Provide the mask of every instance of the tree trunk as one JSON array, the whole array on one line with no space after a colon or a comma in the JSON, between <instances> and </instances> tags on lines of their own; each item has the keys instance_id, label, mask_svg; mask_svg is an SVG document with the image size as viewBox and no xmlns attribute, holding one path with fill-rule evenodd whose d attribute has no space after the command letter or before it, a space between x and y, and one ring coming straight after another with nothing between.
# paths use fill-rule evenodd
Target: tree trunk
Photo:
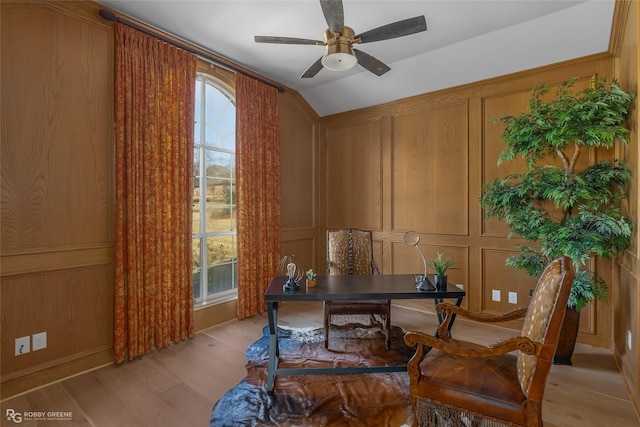
<instances>
[{"instance_id":1,"label":"tree trunk","mask_svg":"<svg viewBox=\"0 0 640 427\"><path fill-rule=\"evenodd\" d=\"M571 357L574 351L575 345L577 339L580 317L580 313L574 308L567 307L559 338L558 346L556 350L553 362L554 364L565 365L572 365Z\"/></svg>"}]
</instances>

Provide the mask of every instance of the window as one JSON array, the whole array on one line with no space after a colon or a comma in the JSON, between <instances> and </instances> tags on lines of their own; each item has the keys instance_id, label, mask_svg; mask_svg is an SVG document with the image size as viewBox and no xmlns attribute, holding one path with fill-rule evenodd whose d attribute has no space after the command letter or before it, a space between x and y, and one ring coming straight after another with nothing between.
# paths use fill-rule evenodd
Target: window
<instances>
[{"instance_id":1,"label":"window","mask_svg":"<svg viewBox=\"0 0 640 427\"><path fill-rule=\"evenodd\" d=\"M192 230L194 303L200 305L237 295L237 253L235 147L235 107L233 98L205 74L198 73L196 81L195 117L193 216Z\"/></svg>"}]
</instances>

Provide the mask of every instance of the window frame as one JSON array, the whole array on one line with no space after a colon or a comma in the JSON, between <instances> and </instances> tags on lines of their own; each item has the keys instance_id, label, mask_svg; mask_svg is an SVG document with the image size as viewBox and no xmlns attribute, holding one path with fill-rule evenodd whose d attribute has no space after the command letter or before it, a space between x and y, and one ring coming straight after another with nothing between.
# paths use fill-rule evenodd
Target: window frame
<instances>
[{"instance_id":1,"label":"window frame","mask_svg":"<svg viewBox=\"0 0 640 427\"><path fill-rule=\"evenodd\" d=\"M197 177L198 181L199 197L198 204L200 215L198 222L200 226L198 230L192 229L192 246L199 238L198 255L200 256L198 273L193 267L194 283L196 274L200 274L200 298L196 297L197 293L194 285L194 308L202 307L217 302L237 299L237 221L233 221L233 225L229 231L206 231L206 222L201 219L206 218L207 206L207 180L212 177L207 177L206 170L206 153L216 153L231 154L233 158L233 167L235 171L236 160L235 143L233 150L208 145L205 139L206 125L206 110L205 105L207 85L221 92L230 102L226 106L233 105L235 114L235 89L223 73L221 79L220 70L216 67L210 66L205 68L198 67L196 78L196 91L198 81L202 82L200 98L201 105L199 117L194 117L194 157L199 149L198 164L194 158L194 191ZM207 239L232 236L232 247L235 255L230 263L231 267L232 288L211 294L208 293L208 281L209 270L211 266L207 265ZM232 172L229 176L232 197L229 208L237 213L237 198L232 196L237 192L235 172ZM198 137L195 135L197 128L197 123L201 124ZM194 268L196 260L191 260ZM195 249L192 254L195 256ZM214 265L224 265L224 263Z\"/></svg>"}]
</instances>

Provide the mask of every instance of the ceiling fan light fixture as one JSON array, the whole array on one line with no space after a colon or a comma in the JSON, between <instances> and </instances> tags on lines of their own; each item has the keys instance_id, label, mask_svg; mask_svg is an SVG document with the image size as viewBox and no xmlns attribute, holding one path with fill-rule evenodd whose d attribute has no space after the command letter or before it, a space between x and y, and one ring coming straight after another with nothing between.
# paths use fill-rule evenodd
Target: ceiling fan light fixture
<instances>
[{"instance_id":1,"label":"ceiling fan light fixture","mask_svg":"<svg viewBox=\"0 0 640 427\"><path fill-rule=\"evenodd\" d=\"M344 71L353 68L357 63L357 59L351 45L348 43L336 42L338 43L327 45L327 52L321 61L324 67L335 71Z\"/></svg>"},{"instance_id":2,"label":"ceiling fan light fixture","mask_svg":"<svg viewBox=\"0 0 640 427\"><path fill-rule=\"evenodd\" d=\"M325 30L324 41L291 37L255 36L254 40L258 43L269 43L307 45L326 46L326 53L304 71L300 78L311 78L324 68L336 71L344 71L352 68L358 63L365 69L380 77L391 69L388 66L376 58L360 50L353 49L351 45L393 39L426 31L426 20L424 16L419 16L390 23L356 35L351 27L344 25L344 19L343 0L320 0L320 5L329 28Z\"/></svg>"}]
</instances>

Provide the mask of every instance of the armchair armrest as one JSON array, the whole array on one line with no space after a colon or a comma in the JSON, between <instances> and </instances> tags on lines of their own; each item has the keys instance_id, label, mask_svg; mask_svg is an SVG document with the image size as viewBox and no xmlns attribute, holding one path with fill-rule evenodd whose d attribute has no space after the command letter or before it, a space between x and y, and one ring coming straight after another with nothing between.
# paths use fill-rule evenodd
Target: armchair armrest
<instances>
[{"instance_id":1,"label":"armchair armrest","mask_svg":"<svg viewBox=\"0 0 640 427\"><path fill-rule=\"evenodd\" d=\"M442 302L436 305L436 311L439 313L446 313L444 320L441 323L438 328L438 335L441 337L445 337L449 335L448 329L448 325L450 325L453 315L460 316L467 319L479 322L502 322L522 318L526 314L527 308L518 308L500 315L495 315L479 313L473 313L452 303Z\"/></svg>"},{"instance_id":2,"label":"armchair armrest","mask_svg":"<svg viewBox=\"0 0 640 427\"><path fill-rule=\"evenodd\" d=\"M538 355L542 347L541 343L533 341L527 337L517 336L502 340L488 346L483 346L453 339L448 337L439 338L431 335L420 332L407 332L404 337L405 343L410 346L429 347L436 348L447 353L467 357L484 357L493 356L506 353L517 350L529 355Z\"/></svg>"}]
</instances>

